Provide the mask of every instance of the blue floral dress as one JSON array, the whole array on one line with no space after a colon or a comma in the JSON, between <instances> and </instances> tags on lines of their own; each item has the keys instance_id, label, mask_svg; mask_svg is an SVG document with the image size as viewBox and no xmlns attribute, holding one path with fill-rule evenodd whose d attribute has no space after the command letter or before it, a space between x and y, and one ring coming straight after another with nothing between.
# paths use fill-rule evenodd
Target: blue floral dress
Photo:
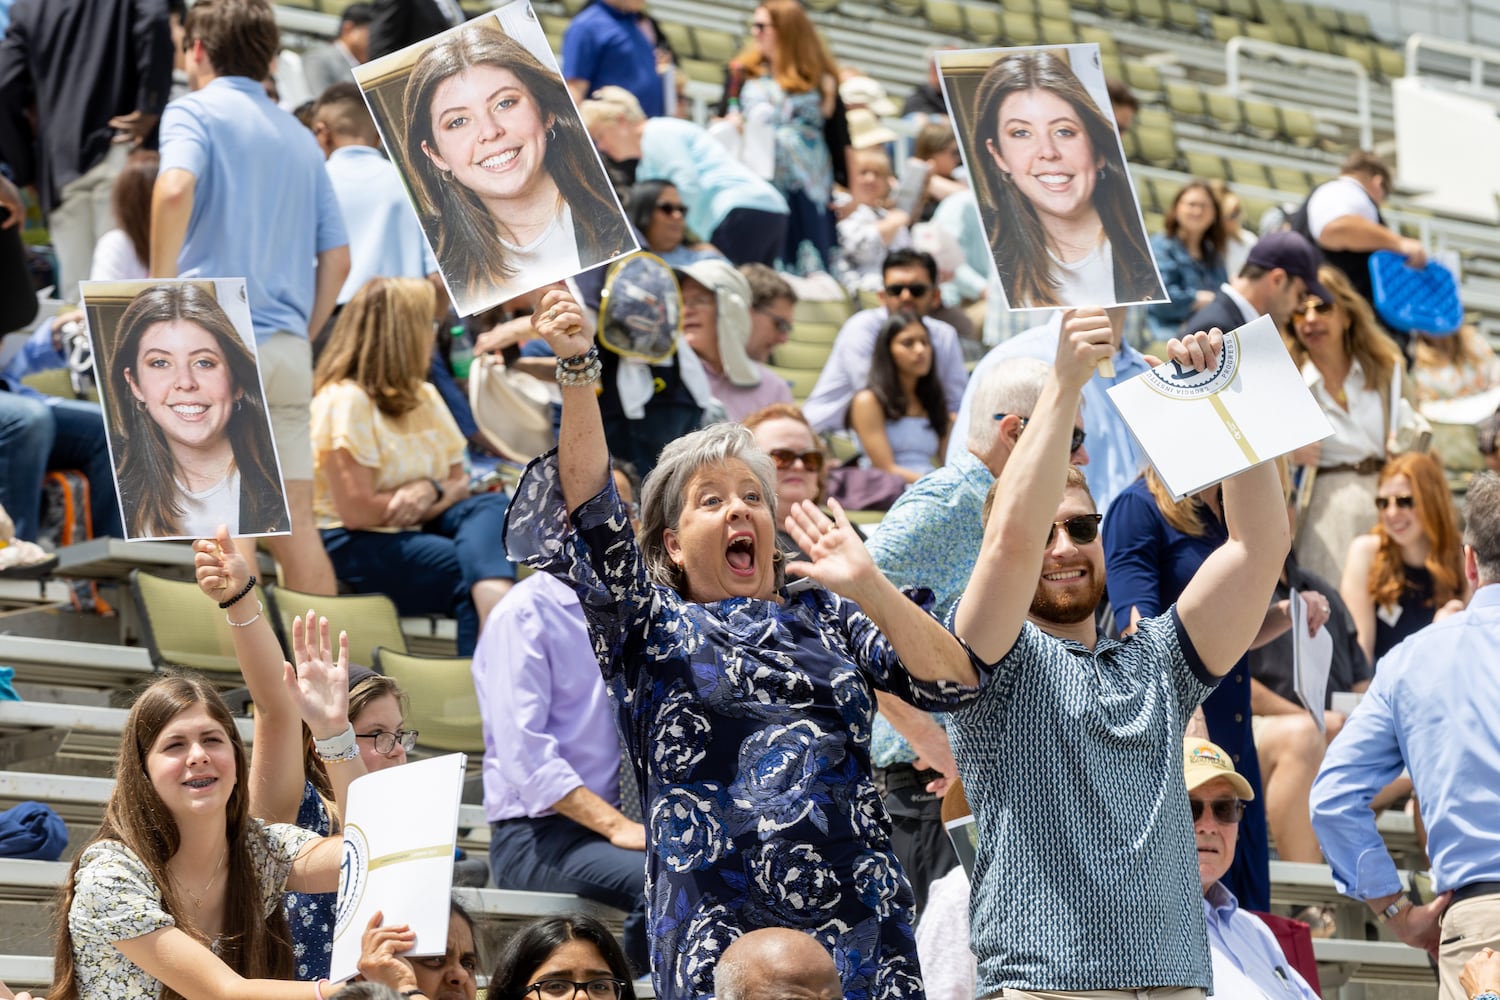
<instances>
[{"instance_id":1,"label":"blue floral dress","mask_svg":"<svg viewBox=\"0 0 1500 1000\"><path fill-rule=\"evenodd\" d=\"M854 604L816 587L785 598L784 603L744 598L697 605L648 580L625 507L611 485L568 518L554 452L531 463L510 509L505 540L511 557L556 575L577 591L643 794L647 829L647 900L655 991L664 1000L713 996L712 971L727 944L748 930L769 926L798 928L814 934L834 955L848 1000L922 1000L923 990L911 926L913 896L890 846L890 822L872 781L869 749L877 686L927 708L949 708L976 698L980 689L912 679L878 629Z\"/></svg>"},{"instance_id":2,"label":"blue floral dress","mask_svg":"<svg viewBox=\"0 0 1500 1000\"><path fill-rule=\"evenodd\" d=\"M293 942L296 976L297 980L312 981L329 976L338 892L325 893L286 892L284 904ZM306 782L295 826L322 836L329 836L333 828L325 804L310 781Z\"/></svg>"}]
</instances>

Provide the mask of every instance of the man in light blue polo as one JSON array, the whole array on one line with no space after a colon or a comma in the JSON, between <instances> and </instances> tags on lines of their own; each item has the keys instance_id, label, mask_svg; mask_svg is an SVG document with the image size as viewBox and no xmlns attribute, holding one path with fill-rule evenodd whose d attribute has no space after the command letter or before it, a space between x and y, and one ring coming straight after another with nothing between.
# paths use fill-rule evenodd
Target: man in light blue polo
<instances>
[{"instance_id":1,"label":"man in light blue polo","mask_svg":"<svg viewBox=\"0 0 1500 1000\"><path fill-rule=\"evenodd\" d=\"M188 12L183 43L190 93L168 105L161 123L161 163L152 203L150 264L152 277L245 277L256 345L291 515L292 535L268 539L287 587L314 593L335 594L337 585L312 516L312 458L310 447L311 355L309 337L325 323L350 267L342 214L315 140L297 120L271 103L261 84L278 49L278 30L270 0L198 0Z\"/></svg>"},{"instance_id":2,"label":"man in light blue polo","mask_svg":"<svg viewBox=\"0 0 1500 1000\"><path fill-rule=\"evenodd\" d=\"M952 732L958 767L979 833L970 921L980 997L1060 998L1117 996L1122 989L1140 1000L1194 1000L1211 985L1211 967L1182 761L1182 736L1192 712L1247 649L1259 628L1290 543L1278 474L1268 461L1223 482L1228 541L1205 561L1176 604L1122 642L1099 635L1093 617L1105 585L1099 516L1083 474L1068 464L1077 407L1100 359L1117 356L1118 335L1104 309L1073 310L1060 330L1054 368L996 485L974 574L955 613L953 630L995 672L981 699L953 715ZM1200 333L1169 344L1171 359L1196 370L1214 367L1223 337Z\"/></svg>"}]
</instances>

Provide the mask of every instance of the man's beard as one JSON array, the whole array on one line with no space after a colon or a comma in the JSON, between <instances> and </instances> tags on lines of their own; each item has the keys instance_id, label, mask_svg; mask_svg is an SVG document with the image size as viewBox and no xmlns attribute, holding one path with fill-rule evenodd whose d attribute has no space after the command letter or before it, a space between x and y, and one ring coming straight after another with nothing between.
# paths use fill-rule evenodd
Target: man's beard
<instances>
[{"instance_id":1,"label":"man's beard","mask_svg":"<svg viewBox=\"0 0 1500 1000\"><path fill-rule=\"evenodd\" d=\"M1043 581L1039 580L1029 612L1033 618L1058 625L1069 625L1078 623L1093 616L1105 590L1105 585L1102 575L1096 574L1092 567L1085 567L1086 576L1069 588L1063 589L1049 589Z\"/></svg>"}]
</instances>

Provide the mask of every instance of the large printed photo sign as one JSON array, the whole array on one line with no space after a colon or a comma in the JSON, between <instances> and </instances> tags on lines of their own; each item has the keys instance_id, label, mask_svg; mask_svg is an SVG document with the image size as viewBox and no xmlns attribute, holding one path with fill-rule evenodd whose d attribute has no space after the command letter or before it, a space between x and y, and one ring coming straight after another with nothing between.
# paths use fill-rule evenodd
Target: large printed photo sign
<instances>
[{"instance_id":1,"label":"large printed photo sign","mask_svg":"<svg viewBox=\"0 0 1500 1000\"><path fill-rule=\"evenodd\" d=\"M289 534L289 514L259 367L244 278L81 282L82 296L125 536L128 540L212 537L221 523L237 536Z\"/></svg>"},{"instance_id":2,"label":"large printed photo sign","mask_svg":"<svg viewBox=\"0 0 1500 1000\"><path fill-rule=\"evenodd\" d=\"M518 0L453 29L355 68L354 74L372 113L389 156L399 170L457 312L468 315L613 260L638 248L618 199L528 2Z\"/></svg>"},{"instance_id":3,"label":"large printed photo sign","mask_svg":"<svg viewBox=\"0 0 1500 1000\"><path fill-rule=\"evenodd\" d=\"M940 52L936 57L946 98L954 119L962 156L978 198L983 225L999 275L1006 308L1014 311L1073 306L1111 306L1168 299L1152 252L1116 125L1096 44Z\"/></svg>"}]
</instances>

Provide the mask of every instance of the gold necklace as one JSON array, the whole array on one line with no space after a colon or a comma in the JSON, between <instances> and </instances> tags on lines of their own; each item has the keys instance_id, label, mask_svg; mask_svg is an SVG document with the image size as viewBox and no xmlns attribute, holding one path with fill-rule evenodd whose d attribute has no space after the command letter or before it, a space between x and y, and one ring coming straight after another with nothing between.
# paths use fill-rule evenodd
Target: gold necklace
<instances>
[{"instance_id":1,"label":"gold necklace","mask_svg":"<svg viewBox=\"0 0 1500 1000\"><path fill-rule=\"evenodd\" d=\"M194 907L195 911L201 910L203 900L217 879L227 854L227 843L224 849L211 877L201 888L197 894L180 882L175 874L172 877L173 882L188 896Z\"/></svg>"}]
</instances>

